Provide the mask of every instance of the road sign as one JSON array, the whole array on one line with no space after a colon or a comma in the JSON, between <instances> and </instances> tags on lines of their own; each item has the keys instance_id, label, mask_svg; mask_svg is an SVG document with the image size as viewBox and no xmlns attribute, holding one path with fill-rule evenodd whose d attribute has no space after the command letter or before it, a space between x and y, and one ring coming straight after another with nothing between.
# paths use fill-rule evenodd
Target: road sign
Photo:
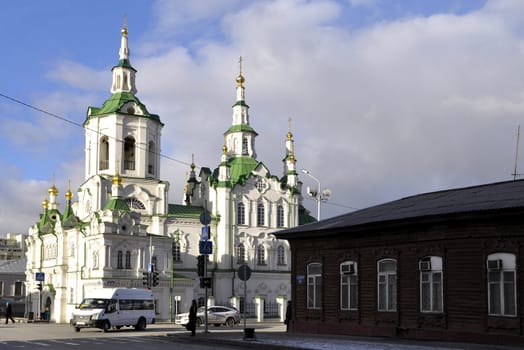
<instances>
[{"instance_id":1,"label":"road sign","mask_svg":"<svg viewBox=\"0 0 524 350\"><path fill-rule=\"evenodd\" d=\"M45 273L41 272L36 272L36 275L35 280L39 282L44 282L45 280Z\"/></svg>"},{"instance_id":2,"label":"road sign","mask_svg":"<svg viewBox=\"0 0 524 350\"><path fill-rule=\"evenodd\" d=\"M201 240L205 240L203 241L209 240L210 236L210 227L208 226L202 226Z\"/></svg>"},{"instance_id":3,"label":"road sign","mask_svg":"<svg viewBox=\"0 0 524 350\"><path fill-rule=\"evenodd\" d=\"M203 212L200 216L200 223L203 225L209 225L211 221L211 217L208 212Z\"/></svg>"},{"instance_id":4,"label":"road sign","mask_svg":"<svg viewBox=\"0 0 524 350\"><path fill-rule=\"evenodd\" d=\"M212 254L213 247L212 242L213 241L205 241L201 240L199 243L199 253L202 254L207 255Z\"/></svg>"},{"instance_id":5,"label":"road sign","mask_svg":"<svg viewBox=\"0 0 524 350\"><path fill-rule=\"evenodd\" d=\"M242 265L238 268L238 275L240 279L240 280L245 281L249 280L249 279L251 275L251 270L246 264Z\"/></svg>"}]
</instances>

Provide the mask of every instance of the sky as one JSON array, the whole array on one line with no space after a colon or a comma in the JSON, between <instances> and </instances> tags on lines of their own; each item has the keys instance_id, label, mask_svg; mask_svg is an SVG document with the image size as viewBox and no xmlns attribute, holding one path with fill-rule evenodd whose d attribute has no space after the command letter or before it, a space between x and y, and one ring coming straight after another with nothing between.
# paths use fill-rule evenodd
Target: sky
<instances>
[{"instance_id":1,"label":"sky","mask_svg":"<svg viewBox=\"0 0 524 350\"><path fill-rule=\"evenodd\" d=\"M332 195L320 205L323 219L419 193L512 180L524 172L524 150L517 154L518 129L524 118L524 0L258 0L249 1L235 0L88 0L22 0L1 2L0 25L0 233L25 233L38 219L48 189L55 183L62 209L69 182L74 192L84 182L84 122L88 106L100 107L110 95L111 68L118 63L122 23L127 22L131 64L137 69L137 96L153 114L158 114L163 122L161 178L170 183L170 203L181 203L185 180L193 154L197 167L215 168L220 162L223 134L231 125L239 56L243 58L243 71L251 125L258 133L256 140L257 159L265 164L274 176L282 176L289 117L294 137L297 169L307 169L313 177L300 173L304 188L304 205L316 216L317 202L306 194L305 187L329 189Z\"/></svg>"}]
</instances>

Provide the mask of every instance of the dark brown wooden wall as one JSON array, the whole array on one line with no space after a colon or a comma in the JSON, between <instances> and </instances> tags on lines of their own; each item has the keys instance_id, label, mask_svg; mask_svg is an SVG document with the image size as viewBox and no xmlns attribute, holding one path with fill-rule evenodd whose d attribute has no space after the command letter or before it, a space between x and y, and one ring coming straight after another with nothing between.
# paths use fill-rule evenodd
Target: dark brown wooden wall
<instances>
[{"instance_id":1,"label":"dark brown wooden wall","mask_svg":"<svg viewBox=\"0 0 524 350\"><path fill-rule=\"evenodd\" d=\"M434 223L412 223L402 226L380 227L358 231L338 232L329 237L325 235L304 239L290 239L293 257L292 282L295 321L291 329L295 331L363 335L396 336L400 337L500 343L502 335L503 342L510 344L524 344L524 317L522 305L524 301L524 226L516 220L505 218L467 220L453 220ZM495 252L509 252L517 255L517 317L488 317L486 262L487 255ZM419 281L418 260L427 255L442 256L443 262L444 278L443 282L444 310L442 314L419 313ZM397 258L398 297L397 312L377 312L377 261L383 258ZM346 260L358 261L359 301L358 311L340 311L339 306L339 263ZM307 276L306 265L311 262L321 262L323 266L323 297L321 310L308 310L306 306L307 290ZM301 284L297 282L296 276L305 276Z\"/></svg>"}]
</instances>

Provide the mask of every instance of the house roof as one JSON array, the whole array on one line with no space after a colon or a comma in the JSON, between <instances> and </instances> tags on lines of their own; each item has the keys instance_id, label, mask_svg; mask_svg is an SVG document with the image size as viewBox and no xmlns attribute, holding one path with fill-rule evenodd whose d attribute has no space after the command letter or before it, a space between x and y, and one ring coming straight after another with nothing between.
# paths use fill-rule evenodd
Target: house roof
<instances>
[{"instance_id":1,"label":"house roof","mask_svg":"<svg viewBox=\"0 0 524 350\"><path fill-rule=\"evenodd\" d=\"M284 239L297 236L305 232L333 231L338 229L354 227L362 225L436 216L450 214L468 213L515 208L524 208L524 180L516 180L448 190L426 193L407 197L335 217L277 232L276 237Z\"/></svg>"},{"instance_id":2,"label":"house roof","mask_svg":"<svg viewBox=\"0 0 524 350\"><path fill-rule=\"evenodd\" d=\"M0 273L17 273L15 274L21 273L25 273L26 270L27 260L26 258L21 258L21 259L2 261L0 263Z\"/></svg>"}]
</instances>

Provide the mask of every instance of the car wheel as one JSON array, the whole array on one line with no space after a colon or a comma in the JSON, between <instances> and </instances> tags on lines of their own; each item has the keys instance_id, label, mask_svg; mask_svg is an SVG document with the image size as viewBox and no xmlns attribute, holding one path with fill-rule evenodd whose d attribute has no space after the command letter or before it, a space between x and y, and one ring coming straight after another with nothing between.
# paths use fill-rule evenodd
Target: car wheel
<instances>
[{"instance_id":1,"label":"car wheel","mask_svg":"<svg viewBox=\"0 0 524 350\"><path fill-rule=\"evenodd\" d=\"M75 327L75 332L80 332L80 327Z\"/></svg>"},{"instance_id":2,"label":"car wheel","mask_svg":"<svg viewBox=\"0 0 524 350\"><path fill-rule=\"evenodd\" d=\"M234 326L236 322L235 322L234 318L231 317L227 319L226 320L225 324L229 327L233 327Z\"/></svg>"},{"instance_id":3,"label":"car wheel","mask_svg":"<svg viewBox=\"0 0 524 350\"><path fill-rule=\"evenodd\" d=\"M196 322L196 326L199 327L203 324L203 321L199 318L197 318Z\"/></svg>"},{"instance_id":4,"label":"car wheel","mask_svg":"<svg viewBox=\"0 0 524 350\"><path fill-rule=\"evenodd\" d=\"M105 333L109 331L111 327L109 321L106 320L102 325L102 331Z\"/></svg>"},{"instance_id":5,"label":"car wheel","mask_svg":"<svg viewBox=\"0 0 524 350\"><path fill-rule=\"evenodd\" d=\"M140 318L135 326L135 329L141 331L145 329L147 324L145 319L144 318Z\"/></svg>"}]
</instances>

